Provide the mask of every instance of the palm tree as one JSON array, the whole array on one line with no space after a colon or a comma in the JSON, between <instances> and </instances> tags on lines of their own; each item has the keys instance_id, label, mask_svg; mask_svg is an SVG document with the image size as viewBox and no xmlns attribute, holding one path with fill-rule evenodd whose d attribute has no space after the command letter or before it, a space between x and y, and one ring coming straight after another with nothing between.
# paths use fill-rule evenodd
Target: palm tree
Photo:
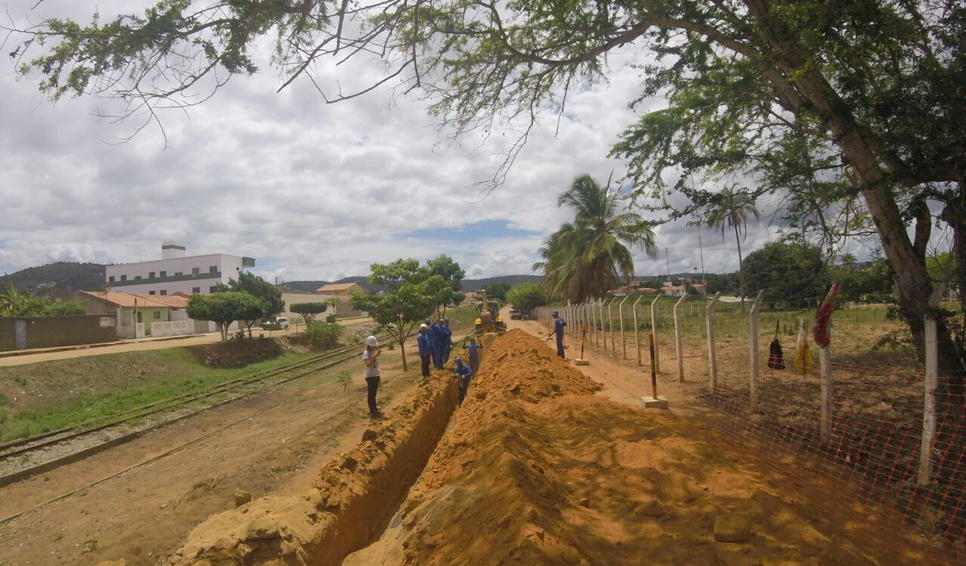
<instances>
[{"instance_id":1,"label":"palm tree","mask_svg":"<svg viewBox=\"0 0 966 566\"><path fill-rule=\"evenodd\" d=\"M706 224L712 228L721 228L723 239L727 228L732 227L735 233L739 260L739 273L741 304L742 312L744 312L745 284L741 246L741 241L747 234L747 220L749 215L754 216L756 220L760 218L760 214L755 205L756 195L743 190L736 191L733 187L727 187L712 197L706 208L707 213Z\"/></svg>"},{"instance_id":2,"label":"palm tree","mask_svg":"<svg viewBox=\"0 0 966 566\"><path fill-rule=\"evenodd\" d=\"M622 278L629 283L634 273L633 255L627 246L640 248L651 257L658 256L652 228L640 215L626 210L626 197L618 189L612 190L602 186L587 174L576 178L569 189L560 195L557 206L567 205L576 211L574 222L563 224L558 231L551 235L539 252L543 261L534 264L534 269L543 270L545 275L544 286L550 296L580 302L591 297L598 297L616 286Z\"/></svg>"}]
</instances>

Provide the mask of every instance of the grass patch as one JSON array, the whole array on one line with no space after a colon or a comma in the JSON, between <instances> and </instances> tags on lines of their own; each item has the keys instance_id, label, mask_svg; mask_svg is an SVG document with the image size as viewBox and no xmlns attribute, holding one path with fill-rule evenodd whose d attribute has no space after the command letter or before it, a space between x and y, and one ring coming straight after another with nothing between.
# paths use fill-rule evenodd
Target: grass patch
<instances>
[{"instance_id":1,"label":"grass patch","mask_svg":"<svg viewBox=\"0 0 966 566\"><path fill-rule=\"evenodd\" d=\"M284 350L270 359L249 363L245 366L222 369L210 367L198 355L197 349L179 347L161 350L100 355L0 368L0 397L5 400L0 411L0 441L8 441L48 431L82 424L122 413L181 395L205 389L221 383L292 363L311 355Z\"/></svg>"}]
</instances>

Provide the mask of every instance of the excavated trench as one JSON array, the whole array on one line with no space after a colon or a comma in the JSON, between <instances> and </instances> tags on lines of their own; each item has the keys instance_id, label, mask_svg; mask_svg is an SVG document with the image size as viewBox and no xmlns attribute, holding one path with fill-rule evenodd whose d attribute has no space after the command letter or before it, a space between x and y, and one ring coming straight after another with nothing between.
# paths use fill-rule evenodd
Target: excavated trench
<instances>
[{"instance_id":1,"label":"excavated trench","mask_svg":"<svg viewBox=\"0 0 966 566\"><path fill-rule=\"evenodd\" d=\"M389 410L385 420L372 421L355 449L339 456L320 470L312 490L297 497L268 496L210 518L192 530L182 548L177 552L172 564L202 566L255 564L336 565L350 553L363 547L384 528L402 498L420 475L451 420L458 404L457 388L448 370L441 370ZM495 334L480 339L487 351L492 345Z\"/></svg>"},{"instance_id":2,"label":"excavated trench","mask_svg":"<svg viewBox=\"0 0 966 566\"><path fill-rule=\"evenodd\" d=\"M849 508L833 514L816 513L815 502L829 499L823 485L811 492L801 485L793 487L755 466L756 455L734 450L715 430L659 412L622 405L595 394L601 386L556 356L544 342L522 331L513 330L483 345L487 356L462 406L457 411L457 391L449 373L441 371L386 411L388 419L371 423L357 447L322 467L312 489L296 497L265 497L209 518L193 530L170 564L204 566L272 564L326 566L390 565L513 564L884 564L895 563L898 537ZM923 562L912 544L902 548L901 562ZM890 545L862 545L861 540L890 540Z\"/></svg>"}]
</instances>

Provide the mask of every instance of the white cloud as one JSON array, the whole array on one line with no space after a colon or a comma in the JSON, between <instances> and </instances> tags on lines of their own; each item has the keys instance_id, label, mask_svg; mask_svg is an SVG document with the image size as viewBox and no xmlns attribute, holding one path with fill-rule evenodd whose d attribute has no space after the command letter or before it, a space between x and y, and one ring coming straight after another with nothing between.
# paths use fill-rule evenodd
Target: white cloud
<instances>
[{"instance_id":1,"label":"white cloud","mask_svg":"<svg viewBox=\"0 0 966 566\"><path fill-rule=\"evenodd\" d=\"M255 272L268 278L333 280L348 275L366 275L370 265L409 256L424 260L446 253L474 277L530 273L541 243L569 217L555 205L557 197L577 175L588 173L601 181L624 174L622 163L605 157L621 131L635 119L627 105L639 86L638 72L629 66L637 58L630 52L610 56L609 81L582 87L569 94L563 118L545 114L518 158L503 188L484 196L476 183L487 180L500 164L501 132L486 141L474 136L453 144L437 131L424 103L413 97L393 96L388 88L348 102L326 105L309 80L298 80L278 94L279 76L261 61L264 74L248 79L237 77L211 99L198 107L162 113L164 136L153 123L124 143L138 122L115 122L94 116L95 107L117 112L111 103L84 98L51 104L36 89L37 76L17 80L9 57L0 62L0 121L5 125L0 140L1 199L6 209L0 232L0 274L55 261L132 262L159 258L162 239L185 243L189 255L220 252L257 258ZM700 265L696 230L679 224L658 228L659 259L638 258L638 274L688 271ZM6 5L10 16L71 15L85 21L96 7L106 17L117 9L132 10L130 1L74 2L48 0L29 12L36 0L13 0ZM707 232L702 235L706 271L735 271L734 239ZM508 239L500 232L468 242L451 232L487 220L524 233ZM346 90L366 83L380 70L374 66L352 62L338 77ZM766 231L751 231L742 249L751 250L768 238ZM408 236L419 229L440 229L441 238ZM334 66L328 59L317 66L319 74Z\"/></svg>"}]
</instances>

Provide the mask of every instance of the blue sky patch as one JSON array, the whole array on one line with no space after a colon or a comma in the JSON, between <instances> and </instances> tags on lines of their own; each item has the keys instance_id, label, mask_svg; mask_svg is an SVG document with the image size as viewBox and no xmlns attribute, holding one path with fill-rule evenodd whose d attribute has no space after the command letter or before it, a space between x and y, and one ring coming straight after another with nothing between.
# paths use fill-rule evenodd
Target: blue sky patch
<instances>
[{"instance_id":1,"label":"blue sky patch","mask_svg":"<svg viewBox=\"0 0 966 566\"><path fill-rule=\"evenodd\" d=\"M401 235L405 237L419 239L428 239L444 241L460 241L471 242L486 239L508 239L537 236L541 232L511 228L509 222L505 220L488 220L470 224L457 228L432 227L417 230Z\"/></svg>"}]
</instances>

